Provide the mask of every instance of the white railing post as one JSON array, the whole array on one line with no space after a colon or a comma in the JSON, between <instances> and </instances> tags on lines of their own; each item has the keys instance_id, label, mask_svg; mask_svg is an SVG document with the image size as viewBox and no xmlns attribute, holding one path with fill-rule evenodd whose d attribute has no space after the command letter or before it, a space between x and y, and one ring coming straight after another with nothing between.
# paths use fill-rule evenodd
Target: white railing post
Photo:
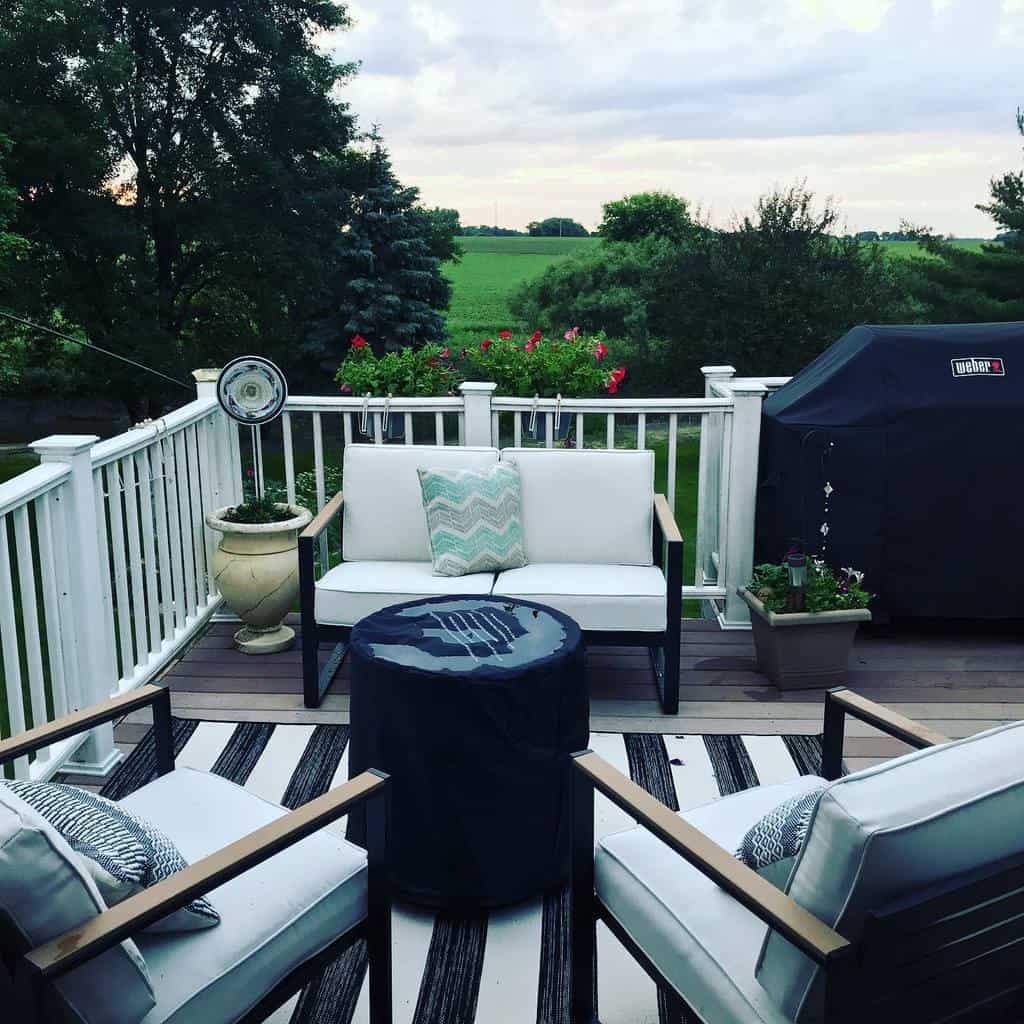
<instances>
[{"instance_id":1,"label":"white railing post","mask_svg":"<svg viewBox=\"0 0 1024 1024\"><path fill-rule=\"evenodd\" d=\"M70 468L68 487L69 507L66 511L68 536L76 539L65 552L56 552L54 556L67 558L70 578L70 605L74 619L73 633L77 641L79 689L77 695L84 708L107 700L117 689L118 672L112 649L112 610L107 592L101 581L109 577L110 569L102 554L107 544L101 544L100 530L106 531L106 523L99 520L97 506L103 507L94 490L91 448L100 439L94 435L51 435L30 445L43 462L66 463ZM113 741L113 726L108 724L93 729L85 743L80 746L69 764L75 773L104 777L122 758Z\"/></svg>"},{"instance_id":2,"label":"white railing post","mask_svg":"<svg viewBox=\"0 0 1024 1024\"><path fill-rule=\"evenodd\" d=\"M724 421L725 412L711 411L703 416L699 442L697 516L697 533L695 541L695 585L700 586L707 582L717 582L718 574L712 558L712 552L716 551L720 532L719 513L719 500L723 463ZM700 368L705 380L705 398L717 397L713 389L713 382L729 381L737 371L731 366L708 366Z\"/></svg>"},{"instance_id":3,"label":"white railing post","mask_svg":"<svg viewBox=\"0 0 1024 1024\"><path fill-rule=\"evenodd\" d=\"M730 385L734 400L730 450L726 453L728 498L725 524L725 563L722 582L726 589L725 607L718 620L724 629L749 628L750 619L748 607L737 594L737 588L748 584L753 565L760 432L763 399L769 390L761 383L736 382Z\"/></svg>"},{"instance_id":4,"label":"white railing post","mask_svg":"<svg viewBox=\"0 0 1024 1024\"><path fill-rule=\"evenodd\" d=\"M495 443L492 434L491 399L496 387L496 383L482 382L465 382L460 387L464 400L464 439L462 443L468 446L490 447Z\"/></svg>"},{"instance_id":5,"label":"white railing post","mask_svg":"<svg viewBox=\"0 0 1024 1024\"><path fill-rule=\"evenodd\" d=\"M208 443L207 462L210 474L210 487L212 508L219 508L231 503L234 494L227 494L227 483L231 478L231 466L230 455L224 445L226 414L221 409L208 422ZM191 372L196 382L197 398L216 398L216 385L220 372L218 368L200 368ZM212 510L204 509L204 513Z\"/></svg>"}]
</instances>

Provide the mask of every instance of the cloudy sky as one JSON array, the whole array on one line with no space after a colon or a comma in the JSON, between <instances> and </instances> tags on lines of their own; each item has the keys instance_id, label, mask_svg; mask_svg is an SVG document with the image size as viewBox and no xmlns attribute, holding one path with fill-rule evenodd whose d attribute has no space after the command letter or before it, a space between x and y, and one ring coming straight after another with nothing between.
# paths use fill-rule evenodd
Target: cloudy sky
<instances>
[{"instance_id":1,"label":"cloudy sky","mask_svg":"<svg viewBox=\"0 0 1024 1024\"><path fill-rule=\"evenodd\" d=\"M704 209L719 224L748 209L766 188L804 178L815 193L836 197L850 229L896 229L903 218L962 236L991 235L992 223L972 206L985 198L990 177L1024 163L1013 115L1024 102L1024 0L509 0L357 0L349 5L354 27L325 41L339 59L361 61L360 74L344 93L364 126L379 123L401 178L419 186L427 204L457 207L465 224L494 223L518 227L548 215L572 216L591 228L599 221L601 202L644 189L671 189Z\"/></svg>"}]
</instances>

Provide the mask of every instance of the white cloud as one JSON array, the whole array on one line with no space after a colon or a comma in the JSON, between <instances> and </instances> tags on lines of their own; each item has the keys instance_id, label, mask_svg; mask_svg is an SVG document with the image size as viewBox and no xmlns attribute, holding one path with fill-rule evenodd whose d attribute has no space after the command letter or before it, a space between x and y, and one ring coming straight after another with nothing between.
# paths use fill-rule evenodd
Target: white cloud
<instances>
[{"instance_id":1,"label":"white cloud","mask_svg":"<svg viewBox=\"0 0 1024 1024\"><path fill-rule=\"evenodd\" d=\"M380 123L401 177L421 187L426 201L459 207L466 223L492 220L495 199L503 223L516 224L556 212L596 223L602 201L644 187L672 188L724 215L749 205L767 186L805 175L811 188L840 195L852 226L895 227L902 215L962 234L989 233L992 225L972 205L984 199L988 178L1021 162L1012 118L1024 95L1019 59L1024 38L1024 0L522 0L514 5L467 0L382 0L353 11L358 29L330 41L339 59L363 61L361 73L345 94L364 124Z\"/></svg>"}]
</instances>

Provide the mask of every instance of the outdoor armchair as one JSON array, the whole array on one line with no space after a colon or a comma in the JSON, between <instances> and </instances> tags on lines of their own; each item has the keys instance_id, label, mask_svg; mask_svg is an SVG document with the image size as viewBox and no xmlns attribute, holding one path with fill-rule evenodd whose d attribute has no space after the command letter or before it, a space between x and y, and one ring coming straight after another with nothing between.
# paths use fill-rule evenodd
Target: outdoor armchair
<instances>
[{"instance_id":1,"label":"outdoor armchair","mask_svg":"<svg viewBox=\"0 0 1024 1024\"><path fill-rule=\"evenodd\" d=\"M681 813L673 812L589 750L576 755L572 916L572 1024L595 1022L596 921L603 921L652 978L677 997L693 1017L713 1024L892 1021L908 1024L953 1020L982 1005L1003 1013L1024 984L1024 838L1019 825L1024 798L1024 723L1010 724L955 742L842 688L826 695L822 776L751 789ZM779 886L733 856L748 829L785 800L824 784L800 852ZM841 778L842 724L848 714L918 747L914 753ZM638 821L638 827L605 837L594 847L593 802L595 788Z\"/></svg>"},{"instance_id":2,"label":"outdoor armchair","mask_svg":"<svg viewBox=\"0 0 1024 1024\"><path fill-rule=\"evenodd\" d=\"M43 927L58 925L63 917L79 917L29 950L22 930L0 924L0 994L8 987L25 1024L72 1020L86 1024L253 1024L266 1018L354 942L366 939L369 963L370 1017L373 1024L391 1024L391 916L387 878L388 776L369 771L289 812L216 775L175 767L169 695L166 689L148 686L0 743L0 765L148 705L153 707L156 778L119 802L166 833L191 865L114 907L83 915L71 907L45 903L59 893L70 894L74 885L58 885L62 871L74 875L76 855L50 826L27 806L0 805L0 830L8 839L21 828L52 863L35 892L17 893L18 878L0 878L5 898ZM221 923L201 931L144 933L145 928L210 891ZM349 813L366 815L366 852L323 828ZM0 854L0 876L12 863Z\"/></svg>"},{"instance_id":3,"label":"outdoor armchair","mask_svg":"<svg viewBox=\"0 0 1024 1024\"><path fill-rule=\"evenodd\" d=\"M678 712L683 541L665 496L654 492L654 455L651 451L524 449L504 449L500 461L517 465L521 477L523 530L528 565L515 569L457 577L434 575L417 468L485 469L498 463L498 449L416 445L347 445L343 468L344 493L333 497L299 537L299 552L304 698L307 707L317 707L342 662L351 628L359 619L386 606L430 596L491 594L536 601L561 611L578 621L587 643L642 647L649 651L665 713ZM338 519L342 528L342 562L316 578L316 545L326 530ZM336 644L323 670L319 664L319 644L329 640Z\"/></svg>"}]
</instances>

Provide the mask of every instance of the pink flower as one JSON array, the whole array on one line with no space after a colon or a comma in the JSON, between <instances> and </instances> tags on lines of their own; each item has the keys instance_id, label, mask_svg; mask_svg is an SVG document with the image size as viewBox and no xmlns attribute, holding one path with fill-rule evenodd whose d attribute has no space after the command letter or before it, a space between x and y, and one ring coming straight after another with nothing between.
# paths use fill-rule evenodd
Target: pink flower
<instances>
[{"instance_id":1,"label":"pink flower","mask_svg":"<svg viewBox=\"0 0 1024 1024\"><path fill-rule=\"evenodd\" d=\"M512 332L506 329L499 332L499 338L502 340L509 340L512 336Z\"/></svg>"},{"instance_id":2,"label":"pink flower","mask_svg":"<svg viewBox=\"0 0 1024 1024\"><path fill-rule=\"evenodd\" d=\"M529 353L533 351L537 347L538 341L537 339L531 337L524 346L524 350Z\"/></svg>"},{"instance_id":3,"label":"pink flower","mask_svg":"<svg viewBox=\"0 0 1024 1024\"><path fill-rule=\"evenodd\" d=\"M450 347L446 345L440 354L441 358L450 358Z\"/></svg>"},{"instance_id":4,"label":"pink flower","mask_svg":"<svg viewBox=\"0 0 1024 1024\"><path fill-rule=\"evenodd\" d=\"M610 376L612 381L613 381L617 384L621 383L626 378L627 371L625 366L621 366L616 369L612 370Z\"/></svg>"},{"instance_id":5,"label":"pink flower","mask_svg":"<svg viewBox=\"0 0 1024 1024\"><path fill-rule=\"evenodd\" d=\"M572 331L574 338L578 338L582 330L577 326L572 327Z\"/></svg>"},{"instance_id":6,"label":"pink flower","mask_svg":"<svg viewBox=\"0 0 1024 1024\"><path fill-rule=\"evenodd\" d=\"M352 387L347 383L342 383L340 387L340 393L348 395L352 394Z\"/></svg>"},{"instance_id":7,"label":"pink flower","mask_svg":"<svg viewBox=\"0 0 1024 1024\"><path fill-rule=\"evenodd\" d=\"M618 383L615 381L610 379L606 385L606 389L608 393L613 394L617 393L618 387Z\"/></svg>"},{"instance_id":8,"label":"pink flower","mask_svg":"<svg viewBox=\"0 0 1024 1024\"><path fill-rule=\"evenodd\" d=\"M575 340L577 335L571 329L565 331L563 335L564 339L570 342Z\"/></svg>"},{"instance_id":9,"label":"pink flower","mask_svg":"<svg viewBox=\"0 0 1024 1024\"><path fill-rule=\"evenodd\" d=\"M480 351L485 352L491 347L493 343L492 339L484 339L479 346Z\"/></svg>"},{"instance_id":10,"label":"pink flower","mask_svg":"<svg viewBox=\"0 0 1024 1024\"><path fill-rule=\"evenodd\" d=\"M594 350L594 355L599 362L608 354L608 349L602 341L599 341Z\"/></svg>"},{"instance_id":11,"label":"pink flower","mask_svg":"<svg viewBox=\"0 0 1024 1024\"><path fill-rule=\"evenodd\" d=\"M368 343L364 337L358 334L353 337L351 344L351 347L355 349L361 349L366 347Z\"/></svg>"},{"instance_id":12,"label":"pink flower","mask_svg":"<svg viewBox=\"0 0 1024 1024\"><path fill-rule=\"evenodd\" d=\"M530 340L535 343L540 341L542 337L542 332L536 329L531 336Z\"/></svg>"},{"instance_id":13,"label":"pink flower","mask_svg":"<svg viewBox=\"0 0 1024 1024\"><path fill-rule=\"evenodd\" d=\"M458 358L461 359L465 359L468 353L466 348L463 348L460 352Z\"/></svg>"}]
</instances>

